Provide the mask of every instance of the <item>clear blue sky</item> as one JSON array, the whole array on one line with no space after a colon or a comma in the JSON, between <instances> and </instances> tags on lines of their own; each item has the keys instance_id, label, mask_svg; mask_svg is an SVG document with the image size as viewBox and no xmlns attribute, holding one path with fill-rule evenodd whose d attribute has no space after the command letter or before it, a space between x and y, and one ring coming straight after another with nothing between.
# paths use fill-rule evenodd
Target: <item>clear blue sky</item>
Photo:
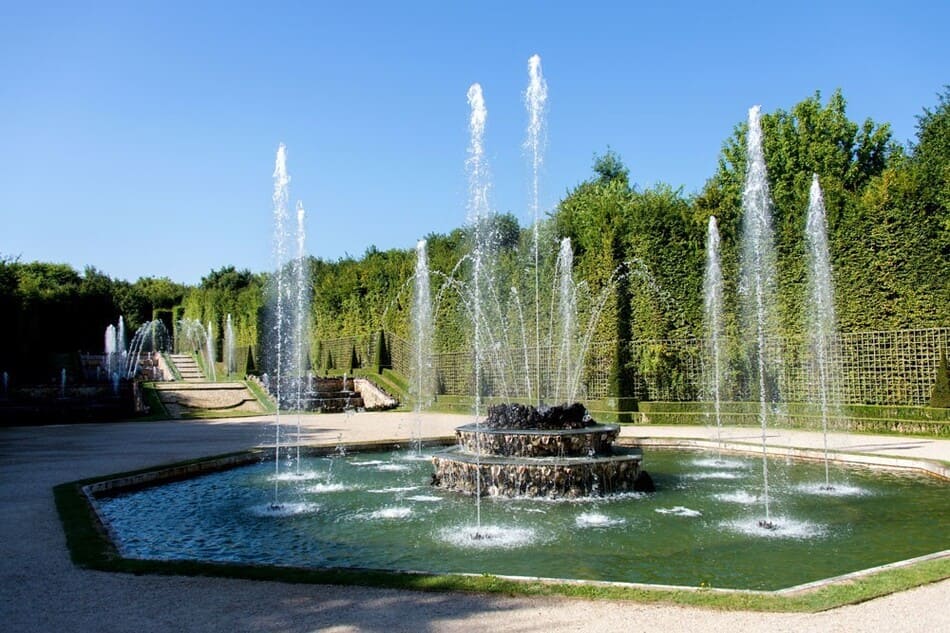
<instances>
[{"instance_id":1,"label":"clear blue sky","mask_svg":"<svg viewBox=\"0 0 950 633\"><path fill-rule=\"evenodd\" d=\"M225 264L260 271L272 268L272 171L277 144L287 144L292 204L300 198L308 209L307 252L326 259L360 255L369 247L408 248L429 232L446 232L466 222L467 86L481 82L489 111L485 145L493 182L493 207L528 221L528 168L523 151L528 57L540 53L549 90L548 141L541 204L549 210L566 191L590 176L592 157L610 146L621 155L640 187L662 181L695 193L714 172L720 147L751 105L786 109L819 90L824 96L841 87L852 119L891 123L897 141L914 138L916 118L950 79L950 2L928 2L516 2L407 1L399 2L16 2L0 0L0 256L96 267L113 277L167 276L190 284Z\"/></svg>"}]
</instances>

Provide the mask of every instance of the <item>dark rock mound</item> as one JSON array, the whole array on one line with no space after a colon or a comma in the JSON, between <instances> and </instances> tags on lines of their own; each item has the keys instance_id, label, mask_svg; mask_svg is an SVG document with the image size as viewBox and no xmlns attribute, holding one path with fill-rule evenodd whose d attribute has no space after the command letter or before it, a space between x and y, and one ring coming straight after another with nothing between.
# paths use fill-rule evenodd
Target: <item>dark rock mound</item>
<instances>
[{"instance_id":1,"label":"dark rock mound","mask_svg":"<svg viewBox=\"0 0 950 633\"><path fill-rule=\"evenodd\" d=\"M580 429L597 425L587 414L585 407L580 402L549 407L536 408L531 406L519 404L503 404L490 406L488 410L488 416L483 425L489 429L547 430Z\"/></svg>"},{"instance_id":2,"label":"dark rock mound","mask_svg":"<svg viewBox=\"0 0 950 633\"><path fill-rule=\"evenodd\" d=\"M656 488L651 476L645 470L641 470L634 482L634 491L649 493L655 492Z\"/></svg>"}]
</instances>

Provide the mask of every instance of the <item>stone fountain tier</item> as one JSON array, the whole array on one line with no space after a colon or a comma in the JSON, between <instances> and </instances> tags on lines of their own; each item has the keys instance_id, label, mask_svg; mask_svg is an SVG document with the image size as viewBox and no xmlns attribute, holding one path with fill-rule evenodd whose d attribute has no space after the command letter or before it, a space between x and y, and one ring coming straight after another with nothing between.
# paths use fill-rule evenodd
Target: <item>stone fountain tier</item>
<instances>
[{"instance_id":1,"label":"stone fountain tier","mask_svg":"<svg viewBox=\"0 0 950 633\"><path fill-rule=\"evenodd\" d=\"M457 446L433 456L434 469L433 484L439 487L475 495L479 488L478 473L481 479L481 494L490 496L523 497L573 498L614 494L639 490L638 479L642 457L640 449L621 449L615 454L597 457L533 458L484 455L480 457L466 452Z\"/></svg>"},{"instance_id":2,"label":"stone fountain tier","mask_svg":"<svg viewBox=\"0 0 950 633\"><path fill-rule=\"evenodd\" d=\"M537 408L518 404L497 405L489 408L488 418L482 422L456 427L457 445L432 457L434 466L433 485L466 493L512 497L516 496L560 498L603 495L642 489L642 481L638 484L642 454L638 449L613 448L613 443L620 431L619 426L598 424L589 417L582 404Z\"/></svg>"},{"instance_id":3,"label":"stone fountain tier","mask_svg":"<svg viewBox=\"0 0 950 633\"><path fill-rule=\"evenodd\" d=\"M554 430L502 428L488 428L474 423L455 428L458 444L464 453L499 456L512 456L530 458L553 457L580 457L607 456L612 453L612 444L619 434L620 426L595 424L582 428L574 428Z\"/></svg>"}]
</instances>

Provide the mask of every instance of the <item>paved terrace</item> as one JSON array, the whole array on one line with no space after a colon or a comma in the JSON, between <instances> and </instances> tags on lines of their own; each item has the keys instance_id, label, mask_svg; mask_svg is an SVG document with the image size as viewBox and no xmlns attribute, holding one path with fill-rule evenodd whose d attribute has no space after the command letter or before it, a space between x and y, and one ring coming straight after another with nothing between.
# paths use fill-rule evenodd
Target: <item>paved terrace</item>
<instances>
[{"instance_id":1,"label":"paved terrace","mask_svg":"<svg viewBox=\"0 0 950 633\"><path fill-rule=\"evenodd\" d=\"M50 489L58 483L213 454L244 449L273 440L272 416L208 421L179 421L8 428L0 428L0 629L13 632L287 631L496 631L500 632L595 631L599 632L724 630L733 631L918 631L930 633L950 630L950 580L855 605L817 614L776 614L720 612L691 608L555 598L515 598L487 595L421 593L370 588L303 585L211 578L140 576L80 570L71 564ZM302 416L307 442L346 442L409 438L418 421L412 414L368 413L349 417L331 414ZM927 438L833 434L829 443L833 450L950 462L950 441ZM703 427L628 426L623 429L622 437L712 439L715 432ZM769 445L821 449L820 433L775 430L769 434ZM451 436L455 426L472 420L469 416L423 415L421 425L425 436ZM726 428L724 440L755 443L761 436L754 428ZM296 422L296 416L284 415L284 423Z\"/></svg>"}]
</instances>

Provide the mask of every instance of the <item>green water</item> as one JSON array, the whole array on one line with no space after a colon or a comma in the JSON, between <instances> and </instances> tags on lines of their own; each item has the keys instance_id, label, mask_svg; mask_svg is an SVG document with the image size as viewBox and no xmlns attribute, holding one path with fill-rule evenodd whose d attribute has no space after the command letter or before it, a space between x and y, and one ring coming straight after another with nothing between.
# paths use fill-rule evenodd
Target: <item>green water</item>
<instances>
[{"instance_id":1,"label":"green water","mask_svg":"<svg viewBox=\"0 0 950 633\"><path fill-rule=\"evenodd\" d=\"M773 590L950 548L950 485L928 477L877 470L832 467L833 494L817 490L824 481L824 465L770 460L770 508L777 530L761 530L761 461L759 457L725 456L726 464L717 464L714 457L698 452L646 450L643 463L657 485L656 493L576 501L484 499L481 526L476 528L474 499L428 487L432 465L405 452L351 454L345 457L307 459L300 468L307 478L280 482L281 509L273 511L273 462L234 469L101 500L101 509L127 557L275 563L298 566L348 566L390 569L480 573Z\"/></svg>"}]
</instances>

